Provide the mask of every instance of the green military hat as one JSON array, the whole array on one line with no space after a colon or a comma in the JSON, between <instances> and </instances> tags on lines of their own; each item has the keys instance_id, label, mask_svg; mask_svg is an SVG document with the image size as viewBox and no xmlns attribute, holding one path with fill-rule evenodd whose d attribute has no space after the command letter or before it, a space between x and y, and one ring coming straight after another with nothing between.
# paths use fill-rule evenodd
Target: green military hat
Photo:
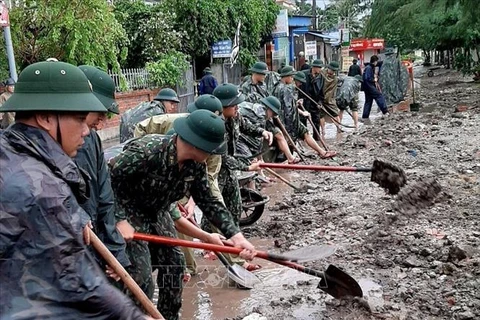
<instances>
[{"instance_id":1,"label":"green military hat","mask_svg":"<svg viewBox=\"0 0 480 320\"><path fill-rule=\"evenodd\" d=\"M273 96L269 96L261 99L260 102L271 110L277 115L279 114L279 110L281 106L281 104L279 100L275 97Z\"/></svg>"},{"instance_id":2,"label":"green military hat","mask_svg":"<svg viewBox=\"0 0 480 320\"><path fill-rule=\"evenodd\" d=\"M339 69L339 63L337 61L334 61L330 62L327 66L327 68L334 71L338 71Z\"/></svg>"},{"instance_id":3,"label":"green military hat","mask_svg":"<svg viewBox=\"0 0 480 320\"><path fill-rule=\"evenodd\" d=\"M212 71L210 67L206 67L203 71L204 74L211 74L212 72Z\"/></svg>"},{"instance_id":4,"label":"green military hat","mask_svg":"<svg viewBox=\"0 0 480 320\"><path fill-rule=\"evenodd\" d=\"M12 95L0 108L0 112L43 111L86 112L107 112L106 108L92 92L92 87L84 73L77 67L67 63L56 61L56 58L49 61L35 63L27 67L22 71L16 84L15 92Z\"/></svg>"},{"instance_id":5,"label":"green military hat","mask_svg":"<svg viewBox=\"0 0 480 320\"><path fill-rule=\"evenodd\" d=\"M292 66L284 66L280 71L280 77L284 77L291 76L296 74L296 72Z\"/></svg>"},{"instance_id":6,"label":"green military hat","mask_svg":"<svg viewBox=\"0 0 480 320\"><path fill-rule=\"evenodd\" d=\"M165 89L161 89L157 95L155 96L154 100L163 101L170 101L174 102L179 103L180 101L176 92L173 90L169 88L163 88Z\"/></svg>"},{"instance_id":7,"label":"green military hat","mask_svg":"<svg viewBox=\"0 0 480 320\"><path fill-rule=\"evenodd\" d=\"M191 113L194 111L199 110L208 110L218 115L221 115L223 111L223 107L222 104L218 98L217 98L213 95L206 94L199 97L195 102L188 104L187 109L188 112Z\"/></svg>"},{"instance_id":8,"label":"green military hat","mask_svg":"<svg viewBox=\"0 0 480 320\"><path fill-rule=\"evenodd\" d=\"M165 134L165 135L169 135L170 136L176 133L174 128L172 128L168 130Z\"/></svg>"},{"instance_id":9,"label":"green military hat","mask_svg":"<svg viewBox=\"0 0 480 320\"><path fill-rule=\"evenodd\" d=\"M15 81L11 78L9 78L5 81L4 85L7 86L13 86L15 85Z\"/></svg>"},{"instance_id":10,"label":"green military hat","mask_svg":"<svg viewBox=\"0 0 480 320\"><path fill-rule=\"evenodd\" d=\"M316 67L323 68L325 66L323 61L319 59L317 59L313 61L311 65L311 67Z\"/></svg>"},{"instance_id":11,"label":"green military hat","mask_svg":"<svg viewBox=\"0 0 480 320\"><path fill-rule=\"evenodd\" d=\"M248 70L251 71L253 73L255 73L265 75L268 73L268 67L266 63L262 62L257 62Z\"/></svg>"},{"instance_id":12,"label":"green military hat","mask_svg":"<svg viewBox=\"0 0 480 320\"><path fill-rule=\"evenodd\" d=\"M223 120L218 116L207 110L197 110L185 117L179 118L174 121L173 128L180 138L194 147L210 154L222 154L226 152L225 133L225 125Z\"/></svg>"},{"instance_id":13,"label":"green military hat","mask_svg":"<svg viewBox=\"0 0 480 320\"><path fill-rule=\"evenodd\" d=\"M383 53L388 56L391 55L395 54L395 52L394 48L386 48L385 52Z\"/></svg>"},{"instance_id":14,"label":"green military hat","mask_svg":"<svg viewBox=\"0 0 480 320\"><path fill-rule=\"evenodd\" d=\"M213 92L213 95L219 99L223 107L228 107L232 106L237 105L245 101L245 97L239 90L237 86L227 83L225 83L216 87Z\"/></svg>"},{"instance_id":15,"label":"green military hat","mask_svg":"<svg viewBox=\"0 0 480 320\"><path fill-rule=\"evenodd\" d=\"M300 72L295 73L294 78L295 81L298 81L302 83L306 83L306 77L305 73L300 71Z\"/></svg>"},{"instance_id":16,"label":"green military hat","mask_svg":"<svg viewBox=\"0 0 480 320\"><path fill-rule=\"evenodd\" d=\"M121 113L119 111L118 105L115 101L115 84L112 78L104 71L97 67L85 65L78 66L85 74L92 85L94 95L99 99L108 111L117 114Z\"/></svg>"},{"instance_id":17,"label":"green military hat","mask_svg":"<svg viewBox=\"0 0 480 320\"><path fill-rule=\"evenodd\" d=\"M363 79L361 75L355 75L354 78L359 81L362 82L363 82Z\"/></svg>"}]
</instances>

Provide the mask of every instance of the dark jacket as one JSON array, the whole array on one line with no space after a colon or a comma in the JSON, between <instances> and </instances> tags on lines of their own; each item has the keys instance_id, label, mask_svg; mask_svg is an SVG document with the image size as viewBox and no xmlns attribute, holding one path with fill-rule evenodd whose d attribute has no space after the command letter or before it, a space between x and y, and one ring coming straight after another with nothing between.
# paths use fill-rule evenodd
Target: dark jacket
<instances>
[{"instance_id":1,"label":"dark jacket","mask_svg":"<svg viewBox=\"0 0 480 320\"><path fill-rule=\"evenodd\" d=\"M366 95L367 94L375 98L380 96L381 92L377 89L375 82L375 73L374 68L375 67L370 64L368 64L364 70L364 72L362 78L363 79L362 86L362 91L364 91Z\"/></svg>"},{"instance_id":2,"label":"dark jacket","mask_svg":"<svg viewBox=\"0 0 480 320\"><path fill-rule=\"evenodd\" d=\"M84 244L82 231L89 218L78 204L77 199L86 199L86 185L80 171L73 161L45 131L22 124L17 123L7 129L0 137L0 302L0 319L143 319L143 315L126 296L110 285Z\"/></svg>"},{"instance_id":3,"label":"dark jacket","mask_svg":"<svg viewBox=\"0 0 480 320\"><path fill-rule=\"evenodd\" d=\"M318 103L321 104L324 98L323 91L324 80L322 76L313 77L311 72L311 68L307 70L303 71L306 76L306 83L302 84L300 88L306 94L312 99ZM308 112L314 112L318 113L320 108L316 105L308 98L301 92L299 91L298 99L304 99L304 105Z\"/></svg>"},{"instance_id":4,"label":"dark jacket","mask_svg":"<svg viewBox=\"0 0 480 320\"><path fill-rule=\"evenodd\" d=\"M217 81L211 74L207 74L202 77L202 78L199 85L199 95L210 94L212 94L214 89L218 86Z\"/></svg>"},{"instance_id":5,"label":"dark jacket","mask_svg":"<svg viewBox=\"0 0 480 320\"><path fill-rule=\"evenodd\" d=\"M355 64L353 64L349 67L348 76L349 76L353 77L357 75L362 75L362 71L359 65Z\"/></svg>"},{"instance_id":6,"label":"dark jacket","mask_svg":"<svg viewBox=\"0 0 480 320\"><path fill-rule=\"evenodd\" d=\"M105 159L100 138L95 130L91 130L89 135L84 138L85 142L75 158L76 164L90 175L89 185L91 197L84 203L80 205L90 216L95 232L102 241L125 268L131 264L127 257L125 251L126 244L123 238L116 228L115 212L114 205L114 197L107 165Z\"/></svg>"}]
</instances>

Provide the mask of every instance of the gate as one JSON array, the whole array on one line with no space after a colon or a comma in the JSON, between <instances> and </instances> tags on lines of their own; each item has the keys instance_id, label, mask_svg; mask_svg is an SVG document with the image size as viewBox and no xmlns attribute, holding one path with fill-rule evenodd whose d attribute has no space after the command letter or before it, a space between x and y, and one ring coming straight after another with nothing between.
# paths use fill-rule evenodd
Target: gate
<instances>
[{"instance_id":1,"label":"gate","mask_svg":"<svg viewBox=\"0 0 480 320\"><path fill-rule=\"evenodd\" d=\"M176 91L180 101L178 108L178 112L182 113L187 111L187 104L194 102L195 94L195 90L194 88L195 84L192 65L184 74L181 80L176 87Z\"/></svg>"}]
</instances>

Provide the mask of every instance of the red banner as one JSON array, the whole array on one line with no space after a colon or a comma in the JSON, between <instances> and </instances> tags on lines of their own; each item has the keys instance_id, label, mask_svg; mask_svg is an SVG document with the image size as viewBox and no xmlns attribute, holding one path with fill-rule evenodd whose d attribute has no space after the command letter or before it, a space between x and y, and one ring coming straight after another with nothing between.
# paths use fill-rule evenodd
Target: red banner
<instances>
[{"instance_id":1,"label":"red banner","mask_svg":"<svg viewBox=\"0 0 480 320\"><path fill-rule=\"evenodd\" d=\"M0 3L0 27L8 27L9 25L9 20L8 9L6 5L7 4L2 3Z\"/></svg>"},{"instance_id":2,"label":"red banner","mask_svg":"<svg viewBox=\"0 0 480 320\"><path fill-rule=\"evenodd\" d=\"M380 50L384 49L384 40L382 39L352 39L350 43L350 50L353 51L378 50Z\"/></svg>"}]
</instances>

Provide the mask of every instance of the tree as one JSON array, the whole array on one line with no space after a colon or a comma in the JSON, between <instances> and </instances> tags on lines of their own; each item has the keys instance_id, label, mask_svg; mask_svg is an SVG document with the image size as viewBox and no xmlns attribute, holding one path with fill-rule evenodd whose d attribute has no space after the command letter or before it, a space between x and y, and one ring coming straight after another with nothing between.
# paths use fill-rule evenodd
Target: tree
<instances>
[{"instance_id":1,"label":"tree","mask_svg":"<svg viewBox=\"0 0 480 320\"><path fill-rule=\"evenodd\" d=\"M119 61L126 56L128 40L125 31L117 21L109 6L105 0L24 0L21 6L16 7L11 10L12 34L15 52L21 69L28 65L38 61L43 61L51 57L74 64L86 64L95 65L105 68L119 69Z\"/></svg>"},{"instance_id":2,"label":"tree","mask_svg":"<svg viewBox=\"0 0 480 320\"><path fill-rule=\"evenodd\" d=\"M241 64L250 65L255 59L256 53L260 47L262 38L270 34L274 26L279 9L274 0L233 0L229 1L219 0L171 0L161 2L164 12L174 15L176 19L173 29L181 31L185 36L181 50L194 58L207 55L213 42L228 39L233 39L239 19L242 21L240 50L239 59Z\"/></svg>"},{"instance_id":3,"label":"tree","mask_svg":"<svg viewBox=\"0 0 480 320\"><path fill-rule=\"evenodd\" d=\"M130 42L128 48L128 54L125 63L122 65L127 68L137 68L144 67L147 62L157 60L162 56L171 52L176 53L181 47L184 36L182 32L175 30L174 26L176 21L175 12L165 12L161 6L157 5L147 5L143 0L120 0L115 2L115 7L114 12L117 19L126 31Z\"/></svg>"}]
</instances>

